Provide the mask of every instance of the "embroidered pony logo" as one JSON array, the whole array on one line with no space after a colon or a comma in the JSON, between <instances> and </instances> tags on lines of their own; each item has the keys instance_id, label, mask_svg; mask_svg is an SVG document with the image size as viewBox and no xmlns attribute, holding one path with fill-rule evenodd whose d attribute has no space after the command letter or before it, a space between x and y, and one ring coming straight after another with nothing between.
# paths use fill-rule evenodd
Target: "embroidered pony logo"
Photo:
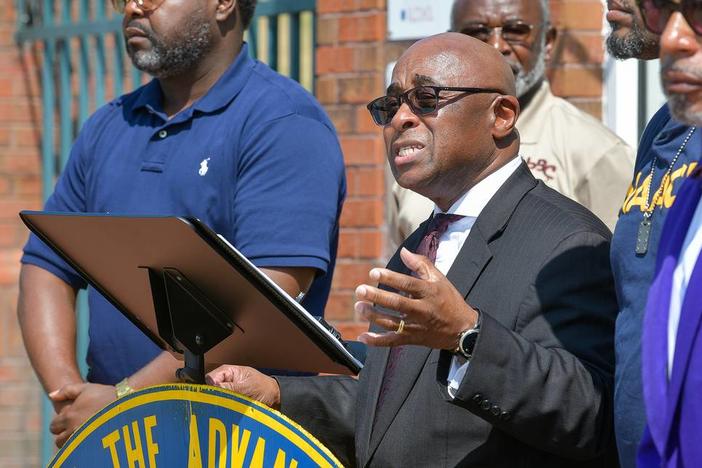
<instances>
[{"instance_id":1,"label":"embroidered pony logo","mask_svg":"<svg viewBox=\"0 0 702 468\"><path fill-rule=\"evenodd\" d=\"M209 162L210 158L206 158L200 163L200 167L198 173L201 176L205 176L207 173L209 169L208 164L208 160Z\"/></svg>"}]
</instances>

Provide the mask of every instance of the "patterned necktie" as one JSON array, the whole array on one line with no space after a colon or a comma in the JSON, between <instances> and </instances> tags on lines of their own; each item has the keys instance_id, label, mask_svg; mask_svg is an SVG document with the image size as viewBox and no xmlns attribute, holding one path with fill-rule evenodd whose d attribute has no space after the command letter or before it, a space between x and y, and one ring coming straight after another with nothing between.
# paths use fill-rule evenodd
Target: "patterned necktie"
<instances>
[{"instance_id":1,"label":"patterned necktie","mask_svg":"<svg viewBox=\"0 0 702 468\"><path fill-rule=\"evenodd\" d=\"M425 235L422 239L417 249L416 253L428 257L431 262L435 263L440 238L447 230L450 224L465 217L461 215L439 213L434 215L430 221ZM405 346L396 346L391 348L384 374L378 399L376 406L376 416L374 423L378 420L377 415L392 387L392 381L395 377L404 351Z\"/></svg>"}]
</instances>

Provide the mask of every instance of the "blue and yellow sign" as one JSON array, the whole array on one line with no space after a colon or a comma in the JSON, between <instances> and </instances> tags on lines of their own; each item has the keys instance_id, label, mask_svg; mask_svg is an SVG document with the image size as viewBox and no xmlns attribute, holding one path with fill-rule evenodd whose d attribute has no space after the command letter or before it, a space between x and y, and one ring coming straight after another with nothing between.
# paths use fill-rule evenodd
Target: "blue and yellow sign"
<instances>
[{"instance_id":1,"label":"blue and yellow sign","mask_svg":"<svg viewBox=\"0 0 702 468\"><path fill-rule=\"evenodd\" d=\"M302 428L278 412L238 394L214 387L178 384L146 388L114 402L95 415L73 434L51 463L50 468L70 467L155 468L214 468L259 467L289 468L342 466L332 453Z\"/></svg>"}]
</instances>

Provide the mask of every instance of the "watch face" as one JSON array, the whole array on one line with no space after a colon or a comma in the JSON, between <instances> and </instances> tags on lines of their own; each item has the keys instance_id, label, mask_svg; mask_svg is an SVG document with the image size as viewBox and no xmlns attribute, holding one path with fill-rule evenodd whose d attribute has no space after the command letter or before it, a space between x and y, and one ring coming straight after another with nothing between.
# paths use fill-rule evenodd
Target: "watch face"
<instances>
[{"instance_id":1,"label":"watch face","mask_svg":"<svg viewBox=\"0 0 702 468\"><path fill-rule=\"evenodd\" d=\"M471 330L462 337L460 344L461 352L466 358L471 358L473 353L474 348L477 341L478 335L478 330Z\"/></svg>"}]
</instances>

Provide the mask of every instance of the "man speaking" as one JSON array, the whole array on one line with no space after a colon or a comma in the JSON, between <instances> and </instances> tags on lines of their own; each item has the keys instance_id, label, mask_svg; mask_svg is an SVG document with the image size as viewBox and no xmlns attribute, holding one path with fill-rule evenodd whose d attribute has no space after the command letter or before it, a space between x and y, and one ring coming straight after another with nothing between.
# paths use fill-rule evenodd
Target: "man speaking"
<instances>
[{"instance_id":1,"label":"man speaking","mask_svg":"<svg viewBox=\"0 0 702 468\"><path fill-rule=\"evenodd\" d=\"M512 71L496 50L472 37L448 32L414 43L397 62L387 94L368 105L375 122L383 127L388 159L398 184L430 198L436 204L433 215L410 236L385 268L372 269L369 278L380 286L358 286L356 309L371 322L371 329L359 338L371 346L366 364L358 379L336 376L271 378L247 367L224 366L207 375L209 382L250 396L279 409L313 433L347 463L359 466L511 466L552 467L607 466L615 458L612 427L613 326L617 308L608 258L609 233L605 225L584 208L536 180L519 154L519 137L515 129L519 108Z\"/></svg>"}]
</instances>

